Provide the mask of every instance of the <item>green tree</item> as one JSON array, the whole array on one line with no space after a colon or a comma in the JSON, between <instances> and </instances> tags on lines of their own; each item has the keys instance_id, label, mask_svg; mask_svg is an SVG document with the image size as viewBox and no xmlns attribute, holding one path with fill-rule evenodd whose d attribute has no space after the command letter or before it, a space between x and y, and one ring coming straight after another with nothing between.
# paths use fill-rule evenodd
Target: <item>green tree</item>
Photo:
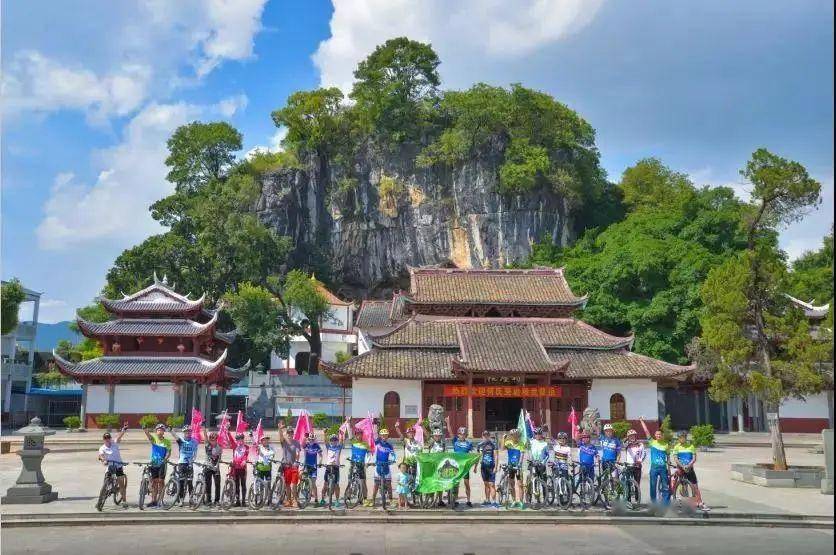
<instances>
[{"instance_id":1,"label":"green tree","mask_svg":"<svg viewBox=\"0 0 836 555\"><path fill-rule=\"evenodd\" d=\"M801 397L820 392L826 383L821 364L833 356L830 346L812 338L808 324L801 311L790 308L783 294L788 283L786 261L772 240L778 228L799 219L809 208L820 203L820 184L810 177L802 165L759 148L740 174L752 185L751 200L742 222L747 236L746 249L709 273L701 289L701 297L705 306L701 318L704 343L718 354L719 366L712 379L710 393L716 401L753 393L766 404L771 435L773 466L780 470L787 469L786 456L777 416L781 402L788 397Z\"/></svg>"},{"instance_id":2,"label":"green tree","mask_svg":"<svg viewBox=\"0 0 836 555\"><path fill-rule=\"evenodd\" d=\"M647 205L640 209L632 209L623 220L601 230L590 230L572 247L564 249L546 243L535 245L530 263L534 265L565 266L568 281L576 292L590 294L590 301L580 317L591 324L619 335L635 334L634 351L679 364L687 363L686 345L700 333L699 316L702 305L699 293L700 284L712 269L718 266L729 256L745 248L746 237L739 227L745 207L728 188L696 188L686 181L687 194L678 195L679 202L664 206ZM665 197L682 187L679 177L661 164L650 167L658 173L651 178L658 183L657 193Z\"/></svg>"},{"instance_id":3,"label":"green tree","mask_svg":"<svg viewBox=\"0 0 836 555\"><path fill-rule=\"evenodd\" d=\"M288 350L288 331L284 323L284 310L276 298L266 288L244 282L237 287L237 291L227 293L224 298L228 310L239 332L246 340L247 345L246 349L248 357L256 364L260 363L269 368L270 355L273 350L282 355L286 355Z\"/></svg>"},{"instance_id":4,"label":"green tree","mask_svg":"<svg viewBox=\"0 0 836 555\"><path fill-rule=\"evenodd\" d=\"M20 305L25 299L25 293L18 279L14 278L1 284L0 287L0 300L2 303L2 308L0 314L2 321L2 334L4 335L14 330L18 324L18 314Z\"/></svg>"},{"instance_id":5,"label":"green tree","mask_svg":"<svg viewBox=\"0 0 836 555\"><path fill-rule=\"evenodd\" d=\"M287 275L283 295L280 297L288 312L287 318L289 322L294 322L300 332L309 343L311 355L310 364L308 370L312 373L317 371L316 366L322 355L321 324L332 317L327 300L321 291L322 284L313 277L299 270L291 270Z\"/></svg>"},{"instance_id":6,"label":"green tree","mask_svg":"<svg viewBox=\"0 0 836 555\"><path fill-rule=\"evenodd\" d=\"M242 136L238 131L226 122L194 122L178 128L168 141L169 155L165 161L170 170L166 178L175 185L178 192L194 192L211 181L220 179L224 173L235 161L234 153L242 148Z\"/></svg>"},{"instance_id":7,"label":"green tree","mask_svg":"<svg viewBox=\"0 0 836 555\"><path fill-rule=\"evenodd\" d=\"M823 240L823 244L821 248L815 251L807 251L792 263L792 270L789 277L790 281L790 294L806 302L812 300L819 304L832 303L834 296L834 239L833 228L831 225L831 231Z\"/></svg>"},{"instance_id":8,"label":"green tree","mask_svg":"<svg viewBox=\"0 0 836 555\"><path fill-rule=\"evenodd\" d=\"M317 154L322 157L333 154L341 136L345 133L345 108L342 104L343 94L337 87L315 89L311 91L299 91L289 95L285 107L272 112L272 119L277 126L287 127L287 134L283 142L292 150Z\"/></svg>"},{"instance_id":9,"label":"green tree","mask_svg":"<svg viewBox=\"0 0 836 555\"><path fill-rule=\"evenodd\" d=\"M655 208L680 205L696 193L688 176L682 173L676 172L663 165L661 161L655 158L648 158L640 161L624 171L620 184L624 202L627 206L634 209L644 207Z\"/></svg>"},{"instance_id":10,"label":"green tree","mask_svg":"<svg viewBox=\"0 0 836 555\"><path fill-rule=\"evenodd\" d=\"M431 45L399 37L387 41L378 47L364 60L358 66L354 73L356 80L350 95L356 104L356 108L361 124L382 137L396 143L418 138L424 118L424 101L435 96L440 80L437 69L440 62Z\"/></svg>"}]
</instances>

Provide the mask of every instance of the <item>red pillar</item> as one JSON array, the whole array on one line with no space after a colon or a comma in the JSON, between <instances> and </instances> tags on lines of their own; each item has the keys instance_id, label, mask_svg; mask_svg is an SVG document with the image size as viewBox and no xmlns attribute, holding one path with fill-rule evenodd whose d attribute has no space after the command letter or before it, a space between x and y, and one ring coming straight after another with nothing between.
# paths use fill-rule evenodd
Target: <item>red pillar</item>
<instances>
[{"instance_id":1,"label":"red pillar","mask_svg":"<svg viewBox=\"0 0 836 555\"><path fill-rule=\"evenodd\" d=\"M467 386L467 425L469 434L474 434L473 404L473 399L472 390L473 382L472 373L468 373L466 382Z\"/></svg>"}]
</instances>

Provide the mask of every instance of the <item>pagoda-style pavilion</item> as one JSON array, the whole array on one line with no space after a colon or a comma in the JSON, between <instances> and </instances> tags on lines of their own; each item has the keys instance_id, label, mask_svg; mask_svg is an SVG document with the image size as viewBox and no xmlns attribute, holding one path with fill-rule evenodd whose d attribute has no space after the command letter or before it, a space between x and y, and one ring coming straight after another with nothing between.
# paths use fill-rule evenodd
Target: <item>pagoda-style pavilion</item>
<instances>
[{"instance_id":1,"label":"pagoda-style pavilion","mask_svg":"<svg viewBox=\"0 0 836 555\"><path fill-rule=\"evenodd\" d=\"M119 414L121 419L135 426L141 416L150 413L162 418L171 414L184 414L188 418L192 407L199 408L205 415L211 412L211 388L219 389L221 405L224 392L245 375L248 365L237 370L226 366L227 348L234 339L235 332L223 333L217 330L218 313L204 307L205 296L195 300L177 293L164 278L160 281L155 274L153 283L140 291L117 300L100 298L99 302L114 317L106 322L96 323L77 318L78 326L84 335L99 342L104 356L88 361L72 362L54 354L59 371L82 384L81 418L84 425L95 426L95 416L102 413Z\"/></svg>"},{"instance_id":2,"label":"pagoda-style pavilion","mask_svg":"<svg viewBox=\"0 0 836 555\"><path fill-rule=\"evenodd\" d=\"M553 431L568 429L567 419L570 409L598 408L604 420L635 420L645 415L649 422L657 420L657 384L673 384L685 378L694 368L671 364L631 352L633 337L615 337L570 316L575 309L585 306L588 297L573 294L561 269L501 270L471 270L430 267L411 269L410 292L396 293L391 301L367 301L362 304L356 325L366 351L342 364L322 365L325 372L336 382L352 387L352 412L360 418L368 411L381 412L386 420L423 417L432 403L444 406L455 426L467 426L471 433L512 428L522 406L539 422L548 423Z\"/></svg>"}]
</instances>

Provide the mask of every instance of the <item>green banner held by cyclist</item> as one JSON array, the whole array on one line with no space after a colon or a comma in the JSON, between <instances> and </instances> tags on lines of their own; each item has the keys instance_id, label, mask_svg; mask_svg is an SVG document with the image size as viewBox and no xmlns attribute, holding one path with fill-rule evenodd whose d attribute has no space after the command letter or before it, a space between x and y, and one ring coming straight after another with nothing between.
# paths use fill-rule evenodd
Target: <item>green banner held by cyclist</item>
<instances>
[{"instance_id":1,"label":"green banner held by cyclist","mask_svg":"<svg viewBox=\"0 0 836 555\"><path fill-rule=\"evenodd\" d=\"M418 493L431 493L447 491L457 485L467 474L473 465L477 463L480 458L480 454L473 454L449 452L442 452L438 453L421 453L416 456L418 463L417 467Z\"/></svg>"}]
</instances>

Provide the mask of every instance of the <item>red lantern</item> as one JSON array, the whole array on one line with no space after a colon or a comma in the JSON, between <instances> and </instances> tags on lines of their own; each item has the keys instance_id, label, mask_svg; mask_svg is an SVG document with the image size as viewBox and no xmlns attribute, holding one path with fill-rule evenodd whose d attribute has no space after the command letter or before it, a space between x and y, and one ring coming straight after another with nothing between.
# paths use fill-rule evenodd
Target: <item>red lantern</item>
<instances>
[{"instance_id":1,"label":"red lantern","mask_svg":"<svg viewBox=\"0 0 836 555\"><path fill-rule=\"evenodd\" d=\"M182 342L177 345L177 347L178 351L182 354L185 350L185 346Z\"/></svg>"}]
</instances>

